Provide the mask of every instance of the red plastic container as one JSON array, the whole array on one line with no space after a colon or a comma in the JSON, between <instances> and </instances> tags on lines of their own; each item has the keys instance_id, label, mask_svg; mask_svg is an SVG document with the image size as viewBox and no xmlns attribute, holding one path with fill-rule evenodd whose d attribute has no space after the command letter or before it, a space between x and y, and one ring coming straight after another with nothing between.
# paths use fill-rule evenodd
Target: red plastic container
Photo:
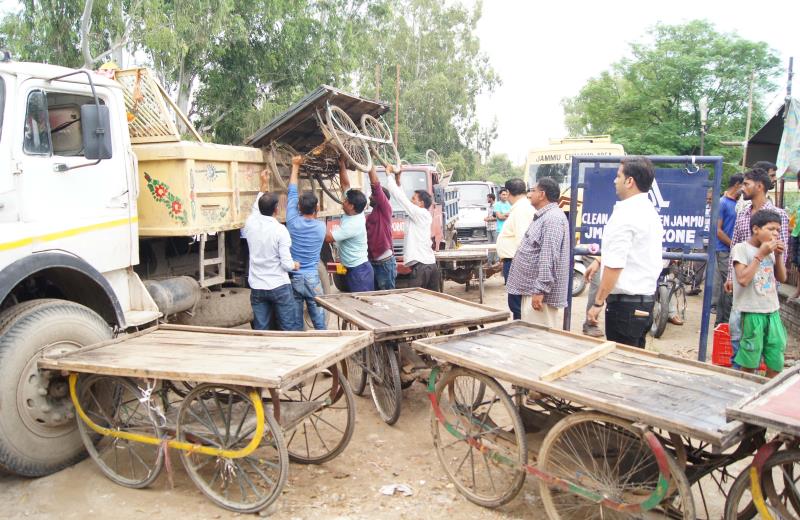
<instances>
[{"instance_id":1,"label":"red plastic container","mask_svg":"<svg viewBox=\"0 0 800 520\"><path fill-rule=\"evenodd\" d=\"M731 367L732 348L730 340L729 325L728 323L722 323L714 329L712 353L712 364L725 367Z\"/></svg>"},{"instance_id":2,"label":"red plastic container","mask_svg":"<svg viewBox=\"0 0 800 520\"><path fill-rule=\"evenodd\" d=\"M725 367L732 367L731 358L733 355L728 323L722 323L714 329L712 352L712 364ZM759 371L764 372L766 367L762 360Z\"/></svg>"}]
</instances>

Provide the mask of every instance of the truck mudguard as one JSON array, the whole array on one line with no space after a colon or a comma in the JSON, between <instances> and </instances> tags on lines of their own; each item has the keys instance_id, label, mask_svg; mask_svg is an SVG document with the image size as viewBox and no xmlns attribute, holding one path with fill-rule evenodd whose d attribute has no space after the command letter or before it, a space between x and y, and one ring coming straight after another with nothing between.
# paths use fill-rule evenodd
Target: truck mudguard
<instances>
[{"instance_id":1,"label":"truck mudguard","mask_svg":"<svg viewBox=\"0 0 800 520\"><path fill-rule=\"evenodd\" d=\"M61 252L50 251L32 254L17 260L0 271L0 302L4 301L11 291L21 282L33 276L38 276L44 278L59 290L65 299L84 305L94 311L109 323L124 328L125 324L124 314L118 299L109 283L100 272L79 257Z\"/></svg>"}]
</instances>

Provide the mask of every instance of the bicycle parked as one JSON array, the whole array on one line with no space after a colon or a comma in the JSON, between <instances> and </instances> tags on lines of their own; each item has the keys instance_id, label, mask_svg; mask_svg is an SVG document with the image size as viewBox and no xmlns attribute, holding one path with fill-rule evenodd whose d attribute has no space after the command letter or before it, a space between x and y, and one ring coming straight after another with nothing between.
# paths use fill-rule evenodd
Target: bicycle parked
<instances>
[{"instance_id":1,"label":"bicycle parked","mask_svg":"<svg viewBox=\"0 0 800 520\"><path fill-rule=\"evenodd\" d=\"M674 260L669 262L667 266L663 268L658 280L653 311L653 322L651 326L651 333L654 338L658 338L662 336L671 317L677 316L682 322L685 318L686 305L685 272L683 266L684 262Z\"/></svg>"}]
</instances>

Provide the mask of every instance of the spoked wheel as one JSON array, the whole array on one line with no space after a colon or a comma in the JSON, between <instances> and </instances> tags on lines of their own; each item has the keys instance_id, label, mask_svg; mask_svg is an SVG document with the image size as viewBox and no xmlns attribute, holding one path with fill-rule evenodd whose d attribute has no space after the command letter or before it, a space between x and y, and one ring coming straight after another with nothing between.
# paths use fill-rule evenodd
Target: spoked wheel
<instances>
[{"instance_id":1,"label":"spoked wheel","mask_svg":"<svg viewBox=\"0 0 800 520\"><path fill-rule=\"evenodd\" d=\"M401 167L399 154L395 145L391 131L385 122L368 114L362 115L360 123L364 134L373 140L367 141L369 148L383 165L393 165L398 172Z\"/></svg>"},{"instance_id":2,"label":"spoked wheel","mask_svg":"<svg viewBox=\"0 0 800 520\"><path fill-rule=\"evenodd\" d=\"M402 394L399 367L395 349L391 346L383 344L374 344L366 349L366 353L369 370L369 379L370 391L379 414L384 422L390 425L394 424L399 418L401 410L401 404Z\"/></svg>"},{"instance_id":3,"label":"spoked wheel","mask_svg":"<svg viewBox=\"0 0 800 520\"><path fill-rule=\"evenodd\" d=\"M761 489L764 505L772 516L776 519L797 520L800 516L800 450L786 450L777 452L767 459L760 473ZM757 512L753 502L749 465L736 479L731 489L725 504L725 520L743 520L754 518Z\"/></svg>"},{"instance_id":4,"label":"spoked wheel","mask_svg":"<svg viewBox=\"0 0 800 520\"><path fill-rule=\"evenodd\" d=\"M341 204L343 196L340 181L338 174L331 176L326 176L318 172L314 172L313 178L325 194L338 204Z\"/></svg>"},{"instance_id":5,"label":"spoked wheel","mask_svg":"<svg viewBox=\"0 0 800 520\"><path fill-rule=\"evenodd\" d=\"M367 365L366 348L347 357L341 363L341 367L345 377L348 381L354 394L362 397L366 389L367 379ZM349 322L345 321L340 324L340 330L354 330L354 328Z\"/></svg>"},{"instance_id":6,"label":"spoked wheel","mask_svg":"<svg viewBox=\"0 0 800 520\"><path fill-rule=\"evenodd\" d=\"M356 168L362 171L367 172L372 168L372 160L366 142L360 137L361 131L344 110L336 106L330 105L327 111L327 123L329 131L333 134L334 140L337 146Z\"/></svg>"},{"instance_id":7,"label":"spoked wheel","mask_svg":"<svg viewBox=\"0 0 800 520\"><path fill-rule=\"evenodd\" d=\"M88 418L99 427L154 438L161 439L161 430L148 403L142 403L139 399L141 394L135 385L126 378L112 376L92 375L78 379L77 390L79 404ZM120 485L132 488L144 488L153 482L158 476L163 465L163 451L159 444L149 444L98 434L80 418L77 423L80 435L89 454L104 474L113 481Z\"/></svg>"},{"instance_id":8,"label":"spoked wheel","mask_svg":"<svg viewBox=\"0 0 800 520\"><path fill-rule=\"evenodd\" d=\"M675 457L679 465L691 480L691 488L696 510L696 518L703 520L717 519L724 515L724 505L714 497L726 498L730 493L735 479L728 471L736 462L749 457L761 444L763 437L749 437L744 440L732 451L717 453L709 443L671 433L670 432L668 444L675 450ZM740 519L750 519L757 513L752 501L747 504L740 503Z\"/></svg>"},{"instance_id":9,"label":"spoked wheel","mask_svg":"<svg viewBox=\"0 0 800 520\"><path fill-rule=\"evenodd\" d=\"M503 388L493 379L481 374L462 369L454 369L443 376L436 385L434 406L431 417L431 425L434 445L439 459L448 477L462 494L472 502L485 507L497 507L509 502L519 493L526 476L523 465L527 463L527 442L522 421L511 399ZM483 388L483 398L478 401L474 395L463 395L462 390L470 388Z\"/></svg>"},{"instance_id":10,"label":"spoked wheel","mask_svg":"<svg viewBox=\"0 0 800 520\"><path fill-rule=\"evenodd\" d=\"M295 462L307 464L320 464L332 459L341 453L349 443L355 427L355 406L353 394L346 379L329 370L315 375L281 394L281 424L291 423L292 432L287 434L287 447L290 459ZM298 424L299 418L294 418L295 414L306 415Z\"/></svg>"},{"instance_id":11,"label":"spoked wheel","mask_svg":"<svg viewBox=\"0 0 800 520\"><path fill-rule=\"evenodd\" d=\"M656 456L639 431L633 428L629 422L594 412L581 412L566 417L558 422L546 435L539 456L539 469L548 474L634 509L646 502L657 489L660 473ZM669 455L665 453L671 473L675 474L671 479L666 498L656 509L642 512L628 511L622 512L592 501L578 494L558 488L550 488L543 480L539 482L540 494L549 519L601 519L658 517L695 519L694 504L686 478Z\"/></svg>"},{"instance_id":12,"label":"spoked wheel","mask_svg":"<svg viewBox=\"0 0 800 520\"><path fill-rule=\"evenodd\" d=\"M651 326L651 333L654 338L660 338L664 333L669 317L670 288L666 285L658 285L656 292L653 314L653 322Z\"/></svg>"},{"instance_id":13,"label":"spoked wheel","mask_svg":"<svg viewBox=\"0 0 800 520\"><path fill-rule=\"evenodd\" d=\"M283 436L275 420L270 413L264 413L264 431L255 450L245 456L236 458L205 454L198 451L180 451L180 456L188 474L201 491L215 503L226 509L241 513L257 512L271 504L280 494L288 475L288 456ZM254 402L249 394L238 387L212 384L200 384L188 394L179 410L177 424L177 440L203 446L228 450L241 450L249 446L257 431L258 415L255 407L260 400Z\"/></svg>"}]
</instances>

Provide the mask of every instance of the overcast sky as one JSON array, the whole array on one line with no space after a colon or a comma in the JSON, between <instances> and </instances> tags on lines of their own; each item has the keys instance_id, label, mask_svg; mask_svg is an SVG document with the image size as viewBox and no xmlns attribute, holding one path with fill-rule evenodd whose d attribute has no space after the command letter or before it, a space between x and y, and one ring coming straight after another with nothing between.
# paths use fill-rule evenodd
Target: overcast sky
<instances>
[{"instance_id":1,"label":"overcast sky","mask_svg":"<svg viewBox=\"0 0 800 520\"><path fill-rule=\"evenodd\" d=\"M800 0L762 0L748 5L718 0L672 0L646 1L614 0L606 2L559 0L549 2L513 0L484 0L482 18L477 29L482 47L504 84L492 94L482 96L477 106L482 124L489 124L495 116L498 121L498 136L491 153L505 153L517 164L523 164L528 148L547 144L548 138L566 136L560 99L576 94L589 78L595 76L627 54L629 42L640 40L647 29L659 21L671 24L702 18L712 21L720 32L731 32L747 39L767 42L779 55L784 73L777 81L781 88L764 99L773 111L784 97L788 56L795 56L794 95L800 96Z\"/></svg>"}]
</instances>

